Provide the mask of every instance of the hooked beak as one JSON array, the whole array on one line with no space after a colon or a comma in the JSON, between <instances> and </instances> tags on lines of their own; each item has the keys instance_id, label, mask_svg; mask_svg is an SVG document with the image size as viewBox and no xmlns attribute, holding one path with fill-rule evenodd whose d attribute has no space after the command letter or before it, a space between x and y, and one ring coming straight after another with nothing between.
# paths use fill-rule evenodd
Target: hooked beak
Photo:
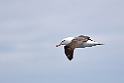
<instances>
[{"instance_id":1,"label":"hooked beak","mask_svg":"<svg viewBox=\"0 0 124 83\"><path fill-rule=\"evenodd\" d=\"M59 43L61 44L57 44L56 47L58 47L62 45L62 42Z\"/></svg>"}]
</instances>

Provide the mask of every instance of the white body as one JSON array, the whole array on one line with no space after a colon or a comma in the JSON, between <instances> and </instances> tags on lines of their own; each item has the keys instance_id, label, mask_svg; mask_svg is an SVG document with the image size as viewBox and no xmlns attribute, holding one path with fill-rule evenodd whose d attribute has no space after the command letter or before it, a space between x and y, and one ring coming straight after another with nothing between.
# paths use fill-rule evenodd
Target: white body
<instances>
[{"instance_id":1,"label":"white body","mask_svg":"<svg viewBox=\"0 0 124 83\"><path fill-rule=\"evenodd\" d=\"M99 43L94 41L88 40L88 41L83 43L79 46L76 48L82 48L95 46L100 44Z\"/></svg>"},{"instance_id":2,"label":"white body","mask_svg":"<svg viewBox=\"0 0 124 83\"><path fill-rule=\"evenodd\" d=\"M92 47L93 46L99 45L100 43L96 42L95 41L89 40L88 41L83 43L79 46L77 48L85 48L85 47ZM67 44L71 43L72 40L74 39L74 37L69 37L62 40L63 42L62 42L62 45L67 45ZM63 40L64 40L64 41Z\"/></svg>"}]
</instances>

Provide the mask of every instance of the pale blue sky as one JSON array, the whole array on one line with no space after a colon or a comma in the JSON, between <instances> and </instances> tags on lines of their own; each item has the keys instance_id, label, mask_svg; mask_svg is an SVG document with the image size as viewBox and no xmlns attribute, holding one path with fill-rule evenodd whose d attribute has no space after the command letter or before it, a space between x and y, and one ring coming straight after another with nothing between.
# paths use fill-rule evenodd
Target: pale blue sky
<instances>
[{"instance_id":1,"label":"pale blue sky","mask_svg":"<svg viewBox=\"0 0 124 83\"><path fill-rule=\"evenodd\" d=\"M10 0L1 0L0 3L0 83L124 83L124 52L123 47L124 37L124 0ZM71 36L77 36L82 34L90 36L94 40L106 44L103 46L98 46L90 48L80 49L76 49L74 54L74 58L71 62L65 57L63 46L56 49L55 45L60 42L63 38Z\"/></svg>"}]
</instances>

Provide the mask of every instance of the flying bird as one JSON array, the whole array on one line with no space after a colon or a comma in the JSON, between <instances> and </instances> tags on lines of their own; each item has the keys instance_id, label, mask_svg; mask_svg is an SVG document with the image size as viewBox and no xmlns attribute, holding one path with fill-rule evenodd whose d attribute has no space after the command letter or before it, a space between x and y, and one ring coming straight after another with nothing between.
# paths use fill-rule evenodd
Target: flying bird
<instances>
[{"instance_id":1,"label":"flying bird","mask_svg":"<svg viewBox=\"0 0 124 83\"><path fill-rule=\"evenodd\" d=\"M79 35L81 36L76 37L72 37L64 38L60 43L55 46L58 47L62 45L66 45L64 47L65 53L68 59L71 60L73 59L73 55L75 47L76 48L81 48L90 47L98 45L105 45L94 41L92 39L91 40L89 36Z\"/></svg>"}]
</instances>

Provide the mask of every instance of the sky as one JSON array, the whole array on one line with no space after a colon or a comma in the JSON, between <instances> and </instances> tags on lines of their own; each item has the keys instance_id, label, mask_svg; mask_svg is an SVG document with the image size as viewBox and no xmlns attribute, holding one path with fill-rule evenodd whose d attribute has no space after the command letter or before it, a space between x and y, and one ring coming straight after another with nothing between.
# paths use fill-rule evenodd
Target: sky
<instances>
[{"instance_id":1,"label":"sky","mask_svg":"<svg viewBox=\"0 0 124 83\"><path fill-rule=\"evenodd\" d=\"M124 83L124 52L123 47L124 37L124 0L0 0L0 83ZM63 46L56 48L55 45L59 43L64 38L69 37L78 36L83 35L89 36L95 41L106 44L105 45L85 48L79 49L75 49L73 61L69 61L66 57Z\"/></svg>"}]
</instances>

